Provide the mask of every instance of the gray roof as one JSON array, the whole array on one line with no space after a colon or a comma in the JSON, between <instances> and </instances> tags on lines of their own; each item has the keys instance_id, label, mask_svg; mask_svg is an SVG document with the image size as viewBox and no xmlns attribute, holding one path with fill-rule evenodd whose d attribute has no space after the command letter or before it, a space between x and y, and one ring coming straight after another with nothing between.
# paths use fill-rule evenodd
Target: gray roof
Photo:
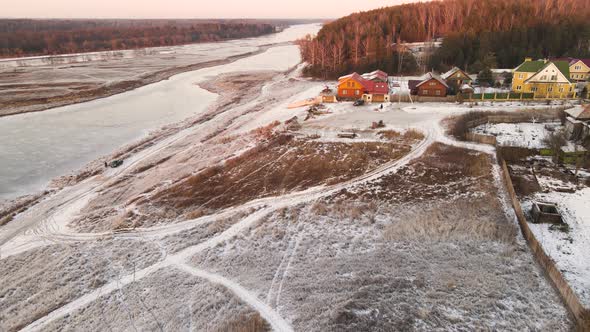
<instances>
[{"instance_id":1,"label":"gray roof","mask_svg":"<svg viewBox=\"0 0 590 332\"><path fill-rule=\"evenodd\" d=\"M430 72L421 77L422 81L418 84L415 86L417 87L432 79L434 79L438 81L447 88L449 88L449 87L443 79L438 75L432 72Z\"/></svg>"}]
</instances>

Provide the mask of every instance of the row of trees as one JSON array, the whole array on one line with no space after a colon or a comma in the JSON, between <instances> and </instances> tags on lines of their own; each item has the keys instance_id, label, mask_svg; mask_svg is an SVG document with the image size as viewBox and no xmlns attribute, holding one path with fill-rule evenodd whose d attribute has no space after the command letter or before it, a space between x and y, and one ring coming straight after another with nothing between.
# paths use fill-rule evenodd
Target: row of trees
<instances>
[{"instance_id":1,"label":"row of trees","mask_svg":"<svg viewBox=\"0 0 590 332\"><path fill-rule=\"evenodd\" d=\"M525 1L501 0L445 0L433 2L408 4L354 14L325 25L315 38L308 37L300 41L302 57L310 64L308 72L315 76L334 77L345 73L352 68L374 67L380 64L391 64L389 70L394 73L412 70L412 64L405 64L405 60L412 62L412 58L397 46L401 42L429 41L441 37L445 38L442 49L431 59L431 65L438 67L457 65L463 67L480 63L482 68L491 64L511 66L530 52L532 56L575 56L588 50L588 34L590 7L590 0L547 0ZM521 44L525 45L516 52L511 52L514 47L520 48ZM401 61L390 60L396 55Z\"/></svg>"},{"instance_id":2,"label":"row of trees","mask_svg":"<svg viewBox=\"0 0 590 332\"><path fill-rule=\"evenodd\" d=\"M486 68L513 68L522 62L525 57L539 58L558 57L576 57L585 58L590 57L590 21L576 17L572 17L555 24L545 24L524 28L515 28L507 31L472 33L453 33L446 36L441 46L431 57L429 67L441 70L457 65L471 72L478 72Z\"/></svg>"},{"instance_id":3,"label":"row of trees","mask_svg":"<svg viewBox=\"0 0 590 332\"><path fill-rule=\"evenodd\" d=\"M129 20L77 20L71 21L47 20L43 21L33 20L0 20L0 57L15 57L31 55L50 55L70 53L166 46L258 36L275 32L275 26L271 24L254 22L208 22L182 21L178 22L163 20L150 21L146 20L135 21Z\"/></svg>"}]
</instances>

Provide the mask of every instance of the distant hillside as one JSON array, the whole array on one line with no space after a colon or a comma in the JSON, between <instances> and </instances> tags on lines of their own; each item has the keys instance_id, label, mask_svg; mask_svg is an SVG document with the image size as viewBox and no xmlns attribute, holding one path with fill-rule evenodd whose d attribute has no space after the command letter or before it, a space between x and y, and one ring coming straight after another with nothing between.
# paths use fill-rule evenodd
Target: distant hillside
<instances>
[{"instance_id":1,"label":"distant hillside","mask_svg":"<svg viewBox=\"0 0 590 332\"><path fill-rule=\"evenodd\" d=\"M397 51L391 44L397 42L407 42L426 41L441 37L445 38L442 46L430 60L430 67L442 69L455 65L475 71L485 67L515 67L525 55L536 57L563 56L584 56L589 54L590 38L590 0L545 0L525 1L503 0L445 0L422 3L407 4L358 13L342 18L324 26L315 39L311 37L300 41L302 56L311 66L307 69L309 74L316 76L334 77L353 70L361 70L379 67L394 73L400 70ZM401 68L401 72L411 72L416 70L411 57L404 55Z\"/></svg>"},{"instance_id":2,"label":"distant hillside","mask_svg":"<svg viewBox=\"0 0 590 332\"><path fill-rule=\"evenodd\" d=\"M258 36L275 32L275 27L289 25L297 22L293 20L267 20L263 21L253 20L115 20L98 20L78 19L64 20L0 19L0 57L15 57L33 55L53 55L58 54L166 46Z\"/></svg>"}]
</instances>

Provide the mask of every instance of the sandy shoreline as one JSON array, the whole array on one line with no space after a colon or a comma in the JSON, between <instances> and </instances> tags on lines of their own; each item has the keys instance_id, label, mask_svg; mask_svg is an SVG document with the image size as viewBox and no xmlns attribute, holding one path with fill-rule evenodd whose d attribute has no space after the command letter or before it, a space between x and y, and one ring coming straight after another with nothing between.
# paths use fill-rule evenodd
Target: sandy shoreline
<instances>
[{"instance_id":1,"label":"sandy shoreline","mask_svg":"<svg viewBox=\"0 0 590 332\"><path fill-rule=\"evenodd\" d=\"M279 43L262 45L255 51L227 57L227 58L180 66L170 68L156 71L145 75L134 80L123 80L107 85L101 85L89 90L84 90L67 94L48 97L23 99L6 102L0 102L0 117L10 116L18 114L38 112L56 108L90 101L104 98L126 92L151 84L166 80L175 75L191 71L228 64L249 57L263 53L272 47L274 47L293 44L288 42L286 43Z\"/></svg>"},{"instance_id":2,"label":"sandy shoreline","mask_svg":"<svg viewBox=\"0 0 590 332\"><path fill-rule=\"evenodd\" d=\"M144 137L129 144L120 147L110 154L102 156L90 162L85 166L70 173L51 179L45 189L39 192L21 196L11 200L0 201L0 226L9 222L17 214L26 210L48 196L53 194L66 187L72 186L105 171L104 163L116 159L125 159L169 137L193 126L206 122L230 108L254 99L259 95L263 83L271 80L279 72L267 71L265 72L247 72L223 74L199 84L200 87L218 95L217 100L209 106L208 111L201 115L190 117L181 121L166 125L149 133ZM230 62L240 60L236 58ZM256 53L265 52L262 50Z\"/></svg>"}]
</instances>

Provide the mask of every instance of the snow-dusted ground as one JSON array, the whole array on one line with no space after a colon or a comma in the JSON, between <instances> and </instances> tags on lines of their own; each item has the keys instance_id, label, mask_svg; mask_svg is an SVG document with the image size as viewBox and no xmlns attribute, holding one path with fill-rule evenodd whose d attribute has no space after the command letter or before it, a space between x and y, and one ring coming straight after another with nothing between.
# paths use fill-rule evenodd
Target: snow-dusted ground
<instances>
[{"instance_id":1,"label":"snow-dusted ground","mask_svg":"<svg viewBox=\"0 0 590 332\"><path fill-rule=\"evenodd\" d=\"M546 251L556 262L558 267L562 272L583 303L588 307L590 306L590 210L590 188L586 187L573 193L552 192L536 194L533 199L541 201L556 203L565 223L569 226L569 231L562 231L548 224L538 224L528 223L531 229ZM532 206L532 200L528 200L523 203L523 209L529 212Z\"/></svg>"},{"instance_id":2,"label":"snow-dusted ground","mask_svg":"<svg viewBox=\"0 0 590 332\"><path fill-rule=\"evenodd\" d=\"M556 129L560 127L560 123L505 123L491 124L492 123L479 126L473 129L473 132L483 134L496 136L498 144L505 146L525 147L526 148L536 149L545 148L546 146L543 141L550 132L547 128Z\"/></svg>"},{"instance_id":3,"label":"snow-dusted ground","mask_svg":"<svg viewBox=\"0 0 590 332\"><path fill-rule=\"evenodd\" d=\"M306 109L287 110L288 103L316 94L323 85L288 75L279 74L264 86L260 95L236 105L223 106L224 110L133 153L121 168L108 170L56 192L0 228L0 260L10 278L0 277L0 330L44 330L133 329L142 330L213 329L236 316L258 314L276 331L307 330L359 330L508 329L561 331L571 329L570 316L526 247L515 235L514 218L506 204L497 165L479 178L449 178L450 183L431 183L431 176L424 179L437 199L411 200L412 205L396 205L392 202L330 201L339 193L372 184L390 176L422 176L410 166L422 165L424 154L437 142L458 147L467 155L495 156L493 147L454 141L446 136L440 122L444 118L474 110L468 105L446 104L389 104L375 112L376 104L355 108L351 103L327 104L331 113L303 122L302 134L316 134L329 141L335 133L355 129L366 130L373 121L383 120L388 128L402 132L414 128L424 133L424 140L411 146L406 156L384 164L353 180L258 199L208 215L171 224L158 223L160 214L146 215L156 226L111 232L80 233L71 223L93 213L88 207L107 206L122 214L149 193L243 152L253 143L251 129L297 115L301 121ZM474 189L473 195L455 195L452 189L468 180L476 186L485 179L485 190ZM482 110L519 110L521 106L489 104L478 106ZM245 69L239 66L209 69L210 76ZM278 70L291 61L282 57L287 49L276 49ZM108 216L92 215L91 222L104 223ZM440 169L453 169L453 162L441 160ZM40 289L29 284L42 285L44 301L34 297ZM103 257L111 259L117 271L108 270ZM75 260L61 250L65 247L76 253ZM64 279L59 278L62 267L70 266ZM261 57L247 62L264 66ZM439 197L444 186L450 196ZM474 171L488 168L474 164ZM18 290L19 298L10 298Z\"/></svg>"},{"instance_id":4,"label":"snow-dusted ground","mask_svg":"<svg viewBox=\"0 0 590 332\"><path fill-rule=\"evenodd\" d=\"M203 114L215 100L217 96L197 86L201 82L225 73L247 71L285 71L297 65L301 61L297 45L273 47L261 54L245 58L232 63L180 74L163 81L110 97L36 113L16 115L0 119L0 150L2 154L0 161L0 199L11 199L40 190L53 178L78 169L96 158L113 152L116 148L144 137L151 131L165 125ZM213 56L223 59L244 48L242 52L250 52L249 45L258 46L274 42L281 42L316 30L318 25L305 25L291 28L272 36L207 45L188 45L179 49L201 48L203 53L193 54L190 58L192 62L205 61ZM59 82L53 69L51 69L50 82L55 85ZM12 94L1 87L4 82L0 78L0 102L2 93ZM123 68L134 68L131 63ZM228 50L230 44L235 51ZM71 77L66 71L65 76ZM148 66L148 70L155 70Z\"/></svg>"}]
</instances>

